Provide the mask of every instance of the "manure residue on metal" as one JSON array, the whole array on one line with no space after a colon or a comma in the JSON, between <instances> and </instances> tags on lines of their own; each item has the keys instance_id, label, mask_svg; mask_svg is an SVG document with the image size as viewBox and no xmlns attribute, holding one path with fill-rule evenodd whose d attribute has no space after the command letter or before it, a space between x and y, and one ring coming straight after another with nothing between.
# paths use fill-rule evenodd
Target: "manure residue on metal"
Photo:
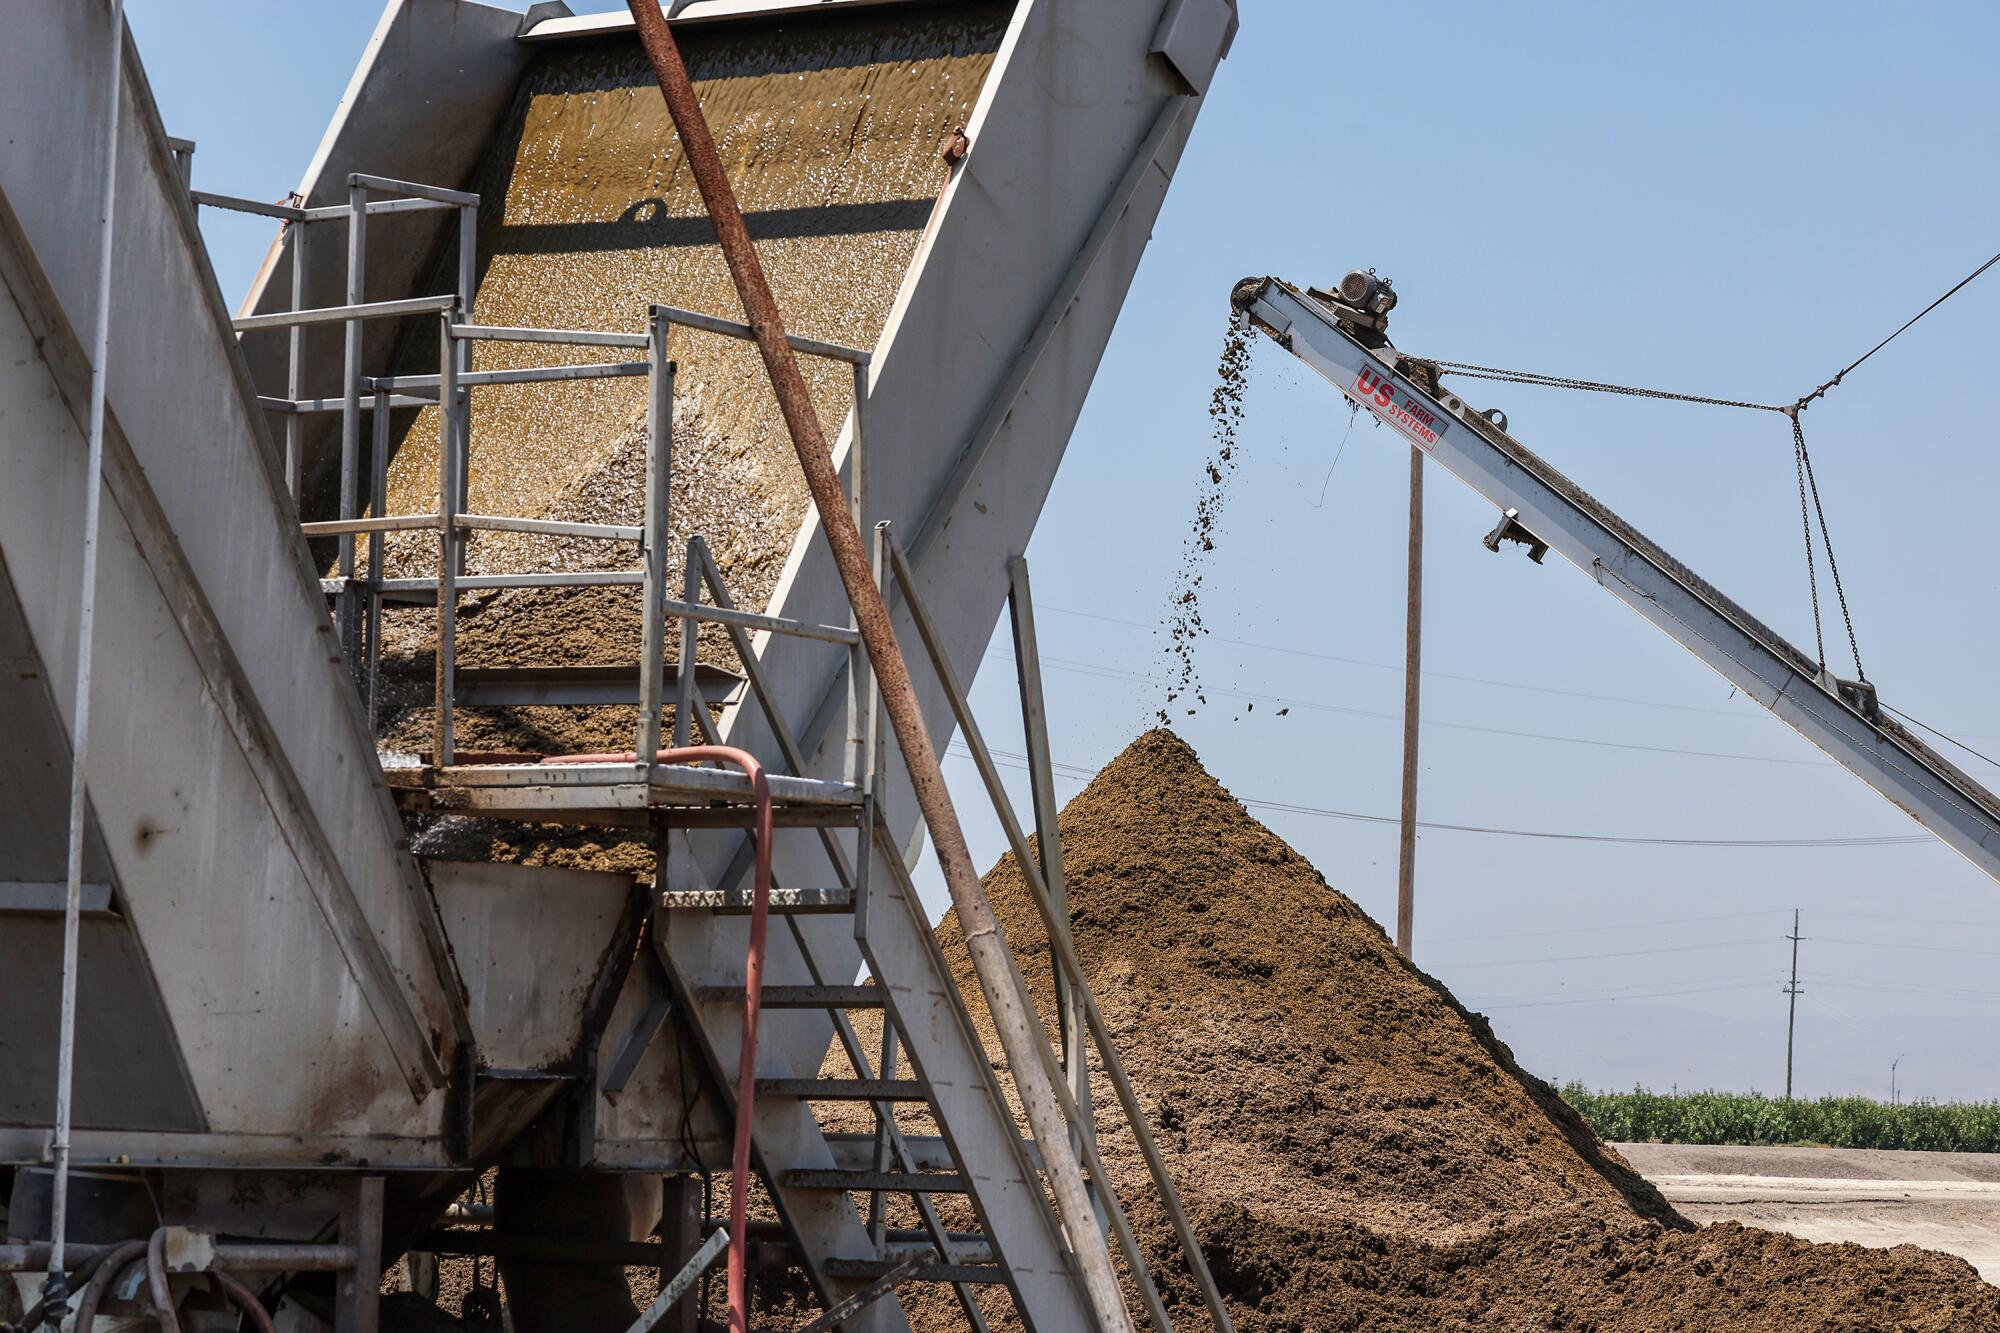
<instances>
[{"instance_id":1,"label":"manure residue on metal","mask_svg":"<svg viewBox=\"0 0 2000 1333\"><path fill-rule=\"evenodd\" d=\"M1218 522L1237 463L1238 436L1251 356L1251 327L1245 314L1234 312L1227 327L1217 369L1218 381L1208 407L1213 443L1198 490L1193 524L1176 570L1165 623L1161 628L1171 660L1168 690L1156 717L1163 726L1171 722L1170 709L1189 696L1198 706L1207 702L1200 686L1195 657L1198 640L1208 632L1203 622L1200 596L1215 543ZM1185 715L1192 716L1199 710L1189 705Z\"/></svg>"},{"instance_id":2,"label":"manure residue on metal","mask_svg":"<svg viewBox=\"0 0 2000 1333\"><path fill-rule=\"evenodd\" d=\"M793 332L868 348L880 337L948 173L937 148L966 122L1005 31L1010 4L976 3L872 15L850 13L709 28L686 34L683 51L778 300ZM477 324L641 332L655 301L741 320L741 308L652 73L634 39L619 37L552 48L531 67L472 187L482 196ZM678 590L686 538L705 535L740 606L764 609L811 503L754 344L677 328L669 350L678 367L672 446L670 585ZM642 512L639 482L646 436L644 378L475 388L468 508L478 513L636 524ZM460 647L468 666L633 661L640 637L636 589L531 590L477 598ZM480 533L470 545L468 573L502 573L634 567L633 547L522 534ZM399 415L386 512L430 512L437 503L437 411ZM629 708L559 719L495 712L471 725L479 743L533 749L613 736ZM473 346L476 370L632 358L630 351L482 342ZM801 358L821 418L832 431L848 416L852 385L846 364ZM389 540L384 571L394 578L434 573L437 543L425 533ZM412 662L430 651L429 614L397 616L385 647ZM425 328L404 348L403 369L435 369L435 333ZM392 728L419 738L428 723L408 712Z\"/></svg>"}]
</instances>

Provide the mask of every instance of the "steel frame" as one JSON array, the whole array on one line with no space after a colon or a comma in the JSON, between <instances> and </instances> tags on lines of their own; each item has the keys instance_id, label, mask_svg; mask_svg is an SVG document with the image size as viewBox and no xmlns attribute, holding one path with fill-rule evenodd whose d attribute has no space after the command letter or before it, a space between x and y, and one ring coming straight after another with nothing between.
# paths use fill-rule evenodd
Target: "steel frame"
<instances>
[{"instance_id":1,"label":"steel frame","mask_svg":"<svg viewBox=\"0 0 2000 1333\"><path fill-rule=\"evenodd\" d=\"M1367 349L1341 327L1339 312L1280 280L1269 277L1239 286L1241 306L1262 329L1354 401L1386 415L1376 396L1357 390L1357 377L1368 374L1398 408L1418 404L1433 418L1431 439L1412 438L1419 449L1501 509L1505 526L1553 550L1926 828L1990 877L2000 882L2000 799L1903 727L1876 711L1872 696L1854 691L1531 451L1454 393L1425 389L1398 367L1405 358L1392 348Z\"/></svg>"},{"instance_id":2,"label":"steel frame","mask_svg":"<svg viewBox=\"0 0 2000 1333\"><path fill-rule=\"evenodd\" d=\"M972 1195L987 1232L974 1242L946 1231L927 1194L974 1177L947 1126L945 1139L912 1138L895 1124L894 1105L905 1086L935 1108L943 1091L909 1049L910 1076L899 1075L912 1021L925 1021L884 984L882 1047L870 1056L844 1011L854 990L820 974L797 919L801 912L851 912L863 960L882 977L886 950L917 948L940 977L947 974L878 804L886 765L880 693L851 606L847 625L823 625L739 609L703 537L689 535L679 598L667 590L675 369L669 350L674 325L749 341L749 325L670 305L649 306L645 333L501 327L472 322L477 196L354 173L347 204L309 210L201 194L197 202L278 217L291 226L342 220L348 225L348 283L343 306L306 309L295 255L292 309L238 320L237 329L291 329L287 397L260 400L286 421L286 477L297 497L301 416L340 411L343 423L338 514L300 525L303 536L338 540L336 575L321 582L332 599L340 643L373 713L380 670L381 608L387 598L431 600L437 625L431 757L398 791L432 810L531 820L661 827L742 827L752 784L740 773L656 761L662 749L721 741L695 662L701 624L722 625L743 664L743 680L722 704L724 711L757 701L783 755L767 776L780 826L817 828L839 888L778 890L777 908L812 976L795 1005L824 1010L857 1078L845 1094L823 1080L791 1080L815 1096L848 1095L871 1105L875 1132L840 1149L835 1173L794 1172L789 1182L760 1167L780 1206L843 1181L868 1197L864 1231L878 1258L865 1261L799 1253L827 1298L885 1286L884 1278L951 1280L974 1330L987 1327L971 1285L1000 1280L1025 1299L992 1209L1041 1211L1064 1258L1031 1281L1074 1281L1074 1245L1047 1210L1044 1143L1008 1135L1015 1189L987 1180ZM561 765L456 763L456 601L466 591L504 588L638 586L642 596L634 750ZM642 376L648 381L643 525L592 524L466 512L475 387ZM1086 1070L1086 1034L1095 1040L1219 1328L1230 1327L1065 931L1054 928L1052 962L1062 1000L1063 1049L1038 1047L1057 1094L1065 1144L1085 1161L1099 1222L1114 1232L1156 1328L1172 1327L1097 1151ZM876 584L910 609L1046 920L1067 922L1049 899L1063 884L1025 563L1011 569L1024 715L1037 753L1036 818L1049 854L1039 873L887 523L876 530ZM846 652L841 780L806 779L807 758L769 696L755 633L834 643ZM458 292L441 296L370 302L362 285L367 217L419 208L459 211ZM467 548L474 533L504 530L637 545L638 566L551 573L465 574ZM385 514L389 415L394 408L438 407L438 502L432 513ZM427 375L368 375L359 362L363 322L413 316L436 320L440 371ZM855 389L845 491L857 528L868 529L863 423L871 353L791 334L793 351L848 364ZM470 346L483 341L644 350L645 360L474 372ZM344 328L343 390L339 398L300 398L301 329L335 322ZM437 575L390 579L382 571L387 533L435 531ZM665 1021L650 1007L607 1062L607 1094L620 1089ZM886 939L871 939L870 869L881 852L911 921L896 913ZM749 858L747 841L721 888L667 895L678 910L727 913L739 906L731 886ZM651 952L680 1005L729 1001L682 978L655 930ZM910 1194L924 1226L909 1236L886 1227L885 1193ZM367 511L359 498L360 428L365 414L373 430ZM673 730L666 732L668 622L677 624L679 663L672 671ZM945 1098L1004 1098L989 1070ZM951 993L947 1007L962 1038L978 1049L962 997ZM937 1261L917 1265L890 1244L924 1240ZM580 1163L597 1161L593 1129L571 1146ZM1032 1007L1017 968L1010 979L1023 1012ZM368 539L367 577L357 575L358 538ZM705 1056L720 1074L719 1052L704 1045Z\"/></svg>"}]
</instances>

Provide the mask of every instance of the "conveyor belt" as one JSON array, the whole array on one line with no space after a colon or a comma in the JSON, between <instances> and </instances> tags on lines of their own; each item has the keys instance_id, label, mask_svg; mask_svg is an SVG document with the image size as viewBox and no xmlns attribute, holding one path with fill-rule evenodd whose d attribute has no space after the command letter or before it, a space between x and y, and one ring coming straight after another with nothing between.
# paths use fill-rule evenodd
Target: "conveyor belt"
<instances>
[{"instance_id":1,"label":"conveyor belt","mask_svg":"<svg viewBox=\"0 0 2000 1333\"><path fill-rule=\"evenodd\" d=\"M1504 511L1513 511L1516 530L1561 554L1996 880L2000 880L2000 798L1822 669L1807 655L1490 420L1448 391L1431 392L1398 367L1423 367L1389 347L1371 351L1342 327L1337 309L1275 278L1239 284L1236 302L1261 329Z\"/></svg>"}]
</instances>

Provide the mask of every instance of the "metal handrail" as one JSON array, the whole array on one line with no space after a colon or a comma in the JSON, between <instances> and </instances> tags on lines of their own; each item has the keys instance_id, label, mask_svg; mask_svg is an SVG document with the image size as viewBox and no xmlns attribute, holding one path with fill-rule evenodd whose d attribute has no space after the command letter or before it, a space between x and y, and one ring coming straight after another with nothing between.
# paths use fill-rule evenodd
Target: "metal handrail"
<instances>
[{"instance_id":1,"label":"metal handrail","mask_svg":"<svg viewBox=\"0 0 2000 1333\"><path fill-rule=\"evenodd\" d=\"M346 323L355 321L448 311L454 308L457 298L449 295L409 298L379 302L360 302L339 306L283 311L241 317L232 321L232 329L239 333L258 329L328 323Z\"/></svg>"},{"instance_id":2,"label":"metal handrail","mask_svg":"<svg viewBox=\"0 0 2000 1333\"><path fill-rule=\"evenodd\" d=\"M896 581L982 779L1063 972L1070 978L1073 996L1080 998L1088 1027L1143 1156L1218 1333L1231 1333L1233 1326L1150 1129L1068 932L1061 928L1039 866L1010 802L967 699L919 593L907 558L887 523L879 525ZM1108 1211L1134 1274L1146 1273L1090 1133L1079 1136L1093 1178L1107 1194ZM1059 1069L1050 1076L1061 1104L1074 1125L1079 1113ZM1156 1324L1164 1330L1171 1328L1148 1276L1140 1285ZM1056 1054L1046 1041L1037 1044L1046 1062L1054 1067Z\"/></svg>"},{"instance_id":3,"label":"metal handrail","mask_svg":"<svg viewBox=\"0 0 2000 1333\"><path fill-rule=\"evenodd\" d=\"M675 323L707 332L753 342L756 334L751 326L745 323L670 305L657 304L652 308ZM873 357L868 351L801 335L787 334L786 341L795 351L861 366L867 366Z\"/></svg>"}]
</instances>

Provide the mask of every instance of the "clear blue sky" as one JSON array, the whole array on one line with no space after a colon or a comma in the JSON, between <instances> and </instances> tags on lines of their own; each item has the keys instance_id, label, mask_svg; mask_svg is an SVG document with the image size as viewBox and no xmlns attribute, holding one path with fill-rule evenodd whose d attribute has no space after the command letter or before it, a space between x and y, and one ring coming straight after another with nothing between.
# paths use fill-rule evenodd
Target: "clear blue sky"
<instances>
[{"instance_id":1,"label":"clear blue sky","mask_svg":"<svg viewBox=\"0 0 2000 1333\"><path fill-rule=\"evenodd\" d=\"M1397 281L1397 344L1423 354L1755 400L1795 397L1845 364L2000 246L2000 120L1990 88L2000 15L1992 6L1728 5L1433 5L1407 12L1305 0L1244 0L1244 29L1210 96L1032 547L1059 760L1092 770L1147 723L1165 667L1155 635L1208 450L1205 411L1230 285L1253 272L1318 283L1370 264ZM1417 955L1546 1075L1606 1083L1780 1086L1789 910L1804 910L1798 1088L1886 1094L1890 1060L1915 1095L2000 1097L2000 888L1937 844L1830 850L1648 847L1439 832L1421 839ZM1423 817L1456 824L1643 837L1742 839L1909 834L1916 826L1564 564L1484 551L1492 510L1444 473L1429 485ZM1370 815L1393 815L1397 802L1406 456L1395 437L1350 418L1331 389L1267 343L1253 369L1241 458L1208 579L1201 667L1212 704L1180 728L1239 796ZM1887 701L2000 754L1990 510L2000 481L1992 357L2000 272L1959 295L1810 411L1807 424L1870 675ZM1505 407L1515 433L1797 643L1812 641L1788 435L1780 418L1466 382L1471 402ZM196 177L206 187L276 198L296 183L380 10L368 0L277 7L219 0L129 0L134 30L171 129L199 140ZM1393 827L1262 808L1257 812L1380 920L1394 910ZM208 234L225 294L239 298L270 236L263 224L213 220ZM1020 750L1004 634L975 693L996 745ZM997 831L975 825L977 850L998 855ZM950 765L972 805L970 764Z\"/></svg>"}]
</instances>

